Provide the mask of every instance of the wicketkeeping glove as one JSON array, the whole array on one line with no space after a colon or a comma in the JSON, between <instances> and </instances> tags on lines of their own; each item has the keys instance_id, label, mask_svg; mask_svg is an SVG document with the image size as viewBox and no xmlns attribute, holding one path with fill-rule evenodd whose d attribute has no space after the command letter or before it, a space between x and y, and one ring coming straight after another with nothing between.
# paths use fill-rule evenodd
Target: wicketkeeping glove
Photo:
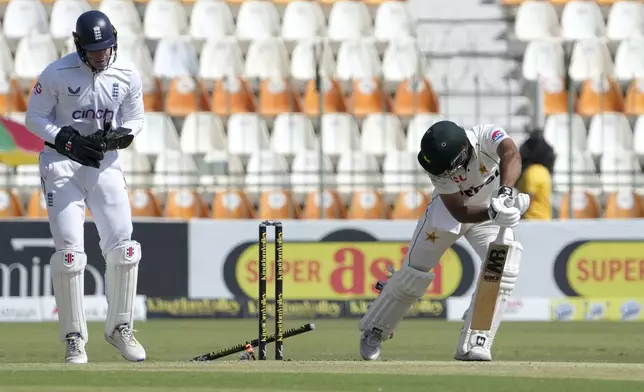
<instances>
[{"instance_id":1,"label":"wicketkeeping glove","mask_svg":"<svg viewBox=\"0 0 644 392\"><path fill-rule=\"evenodd\" d=\"M102 139L93 135L87 136L82 136L77 130L70 126L66 126L61 128L55 138L54 147L59 154L66 156L72 160L84 165L96 168L100 168L100 161L104 159L104 154L105 144Z\"/></svg>"},{"instance_id":2,"label":"wicketkeeping glove","mask_svg":"<svg viewBox=\"0 0 644 392\"><path fill-rule=\"evenodd\" d=\"M131 135L131 129L120 127L116 129L112 129L111 122L105 122L104 128L101 132L102 136L106 146L106 151L110 151L114 150L127 148L132 142L134 138L134 135Z\"/></svg>"}]
</instances>

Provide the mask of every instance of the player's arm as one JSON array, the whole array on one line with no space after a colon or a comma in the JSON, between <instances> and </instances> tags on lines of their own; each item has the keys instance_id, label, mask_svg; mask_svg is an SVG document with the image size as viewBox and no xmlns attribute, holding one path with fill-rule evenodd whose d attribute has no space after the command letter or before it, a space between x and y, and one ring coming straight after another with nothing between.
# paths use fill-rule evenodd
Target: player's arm
<instances>
[{"instance_id":1,"label":"player's arm","mask_svg":"<svg viewBox=\"0 0 644 392\"><path fill-rule=\"evenodd\" d=\"M142 81L140 75L136 70L132 70L130 76L130 83L129 90L121 105L121 117L122 121L121 128L125 128L130 130L129 134L135 137L143 129L144 123L144 110L142 88Z\"/></svg>"},{"instance_id":2,"label":"player's arm","mask_svg":"<svg viewBox=\"0 0 644 392\"><path fill-rule=\"evenodd\" d=\"M497 148L497 153L500 158L500 182L501 186L506 186L511 188L515 186L521 175L522 169L522 165L521 156L517 147L513 140L509 137L500 142Z\"/></svg>"},{"instance_id":3,"label":"player's arm","mask_svg":"<svg viewBox=\"0 0 644 392\"><path fill-rule=\"evenodd\" d=\"M33 133L37 135L45 141L54 144L56 136L61 129L51 121L51 114L58 102L58 94L55 82L56 80L54 73L50 68L46 68L40 75L34 88L27 108L26 119L26 127Z\"/></svg>"}]
</instances>

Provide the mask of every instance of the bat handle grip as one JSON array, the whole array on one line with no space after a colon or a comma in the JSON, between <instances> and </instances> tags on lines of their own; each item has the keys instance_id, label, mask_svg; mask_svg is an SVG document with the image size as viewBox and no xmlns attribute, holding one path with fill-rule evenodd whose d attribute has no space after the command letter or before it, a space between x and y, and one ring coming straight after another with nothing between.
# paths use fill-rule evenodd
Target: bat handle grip
<instances>
[{"instance_id":1,"label":"bat handle grip","mask_svg":"<svg viewBox=\"0 0 644 392\"><path fill-rule=\"evenodd\" d=\"M504 241L505 235L507 228L503 227L500 227L499 230L495 243L503 243Z\"/></svg>"}]
</instances>

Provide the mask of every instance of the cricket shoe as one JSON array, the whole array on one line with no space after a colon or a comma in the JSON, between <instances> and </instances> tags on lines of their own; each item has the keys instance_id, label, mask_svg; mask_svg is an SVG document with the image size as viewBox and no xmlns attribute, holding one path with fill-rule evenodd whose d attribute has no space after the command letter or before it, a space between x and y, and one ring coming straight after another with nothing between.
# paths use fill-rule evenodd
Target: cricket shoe
<instances>
[{"instance_id":1,"label":"cricket shoe","mask_svg":"<svg viewBox=\"0 0 644 392\"><path fill-rule=\"evenodd\" d=\"M373 332L366 331L361 335L360 346L360 352L363 359L369 361L375 360L379 359L380 353L381 338L377 333Z\"/></svg>"},{"instance_id":2,"label":"cricket shoe","mask_svg":"<svg viewBox=\"0 0 644 392\"><path fill-rule=\"evenodd\" d=\"M79 333L68 333L65 339L66 347L65 363L74 364L86 364L88 361L87 355L85 349L85 341L81 337Z\"/></svg>"},{"instance_id":3,"label":"cricket shoe","mask_svg":"<svg viewBox=\"0 0 644 392\"><path fill-rule=\"evenodd\" d=\"M490 351L484 347L477 346L471 348L468 352L462 353L457 352L453 358L460 361L492 361L492 356Z\"/></svg>"},{"instance_id":4,"label":"cricket shoe","mask_svg":"<svg viewBox=\"0 0 644 392\"><path fill-rule=\"evenodd\" d=\"M127 324L121 324L114 329L111 335L105 337L107 341L118 349L126 360L133 362L140 362L146 360L146 353L143 347L136 339L133 335L134 330Z\"/></svg>"}]
</instances>

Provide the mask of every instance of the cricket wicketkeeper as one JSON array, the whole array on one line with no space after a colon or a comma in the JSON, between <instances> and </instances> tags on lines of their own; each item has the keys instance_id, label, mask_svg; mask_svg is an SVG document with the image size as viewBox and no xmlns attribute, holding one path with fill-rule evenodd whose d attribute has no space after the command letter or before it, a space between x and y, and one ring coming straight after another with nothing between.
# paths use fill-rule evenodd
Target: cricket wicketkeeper
<instances>
[{"instance_id":1,"label":"cricket wicketkeeper","mask_svg":"<svg viewBox=\"0 0 644 392\"><path fill-rule=\"evenodd\" d=\"M485 259L488 246L498 236L500 226L506 228L505 238L517 245L511 228L516 227L529 206L529 195L520 193L513 196L513 189L521 173L521 158L516 145L503 129L492 124L479 125L466 130L451 121L441 121L430 127L422 138L418 161L428 174L436 190L423 215L419 220L409 246L403 267L394 273L359 323L361 334L360 348L362 359L375 360L379 358L381 342L389 339L398 323L416 301L422 297L434 278L432 271L446 250L463 235L483 261ZM507 259L502 275L497 303L491 330L472 333L471 327L473 300L464 316L464 323L456 348L455 359L469 361L490 361L492 344L503 314L507 298L511 295L518 277L521 252L513 252L516 257Z\"/></svg>"}]
</instances>

